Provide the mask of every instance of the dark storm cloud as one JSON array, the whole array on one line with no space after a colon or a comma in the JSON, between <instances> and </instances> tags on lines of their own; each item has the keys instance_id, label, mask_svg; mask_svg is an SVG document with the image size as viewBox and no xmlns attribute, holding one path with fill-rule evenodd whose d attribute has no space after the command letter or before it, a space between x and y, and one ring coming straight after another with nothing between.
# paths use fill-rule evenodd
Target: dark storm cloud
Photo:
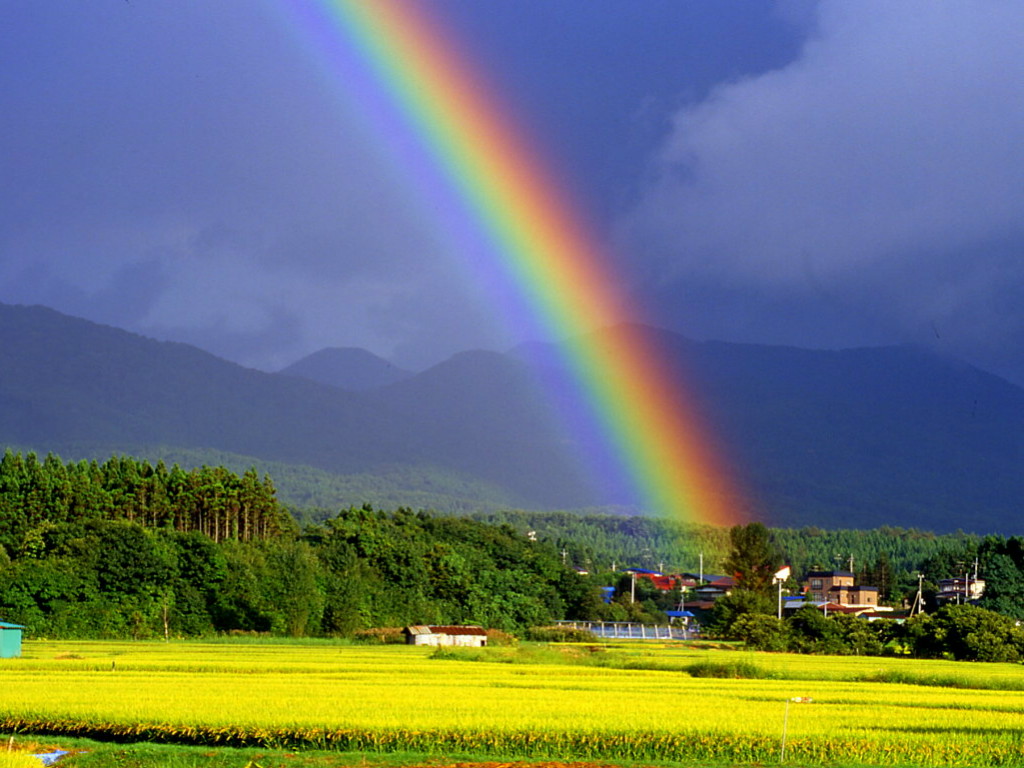
<instances>
[{"instance_id":1,"label":"dark storm cloud","mask_svg":"<svg viewBox=\"0 0 1024 768\"><path fill-rule=\"evenodd\" d=\"M651 299L667 307L673 296L716 297L708 311L678 306L674 313L703 335L762 341L827 345L909 340L930 342L1013 375L1024 374L1016 349L1024 348L1018 286L1024 284L1024 182L1023 55L1016 32L1024 22L1024 8L1013 3L868 3L822 2L814 35L797 60L783 68L716 88L706 100L676 113L672 131L653 164L651 181L622 231L624 242L644 262Z\"/></svg>"},{"instance_id":2,"label":"dark storm cloud","mask_svg":"<svg viewBox=\"0 0 1024 768\"><path fill-rule=\"evenodd\" d=\"M432 223L420 215L406 185L358 117L358 106L346 101L343 85L326 77L278 19L261 13L259 4L230 0L215 4L88 3L84 4L16 4L6 14L0 69L6 109L0 115L0 196L0 302L48 304L62 311L163 338L187 340L244 363L276 368L325 345L364 345L385 354L409 340L402 326L416 328L420 345L428 336L408 314L408 307L435 300L468 326L482 325L450 274L452 259L443 252Z\"/></svg>"},{"instance_id":3,"label":"dark storm cloud","mask_svg":"<svg viewBox=\"0 0 1024 768\"><path fill-rule=\"evenodd\" d=\"M240 326L232 323L230 318L212 316L210 325L218 330L212 334L208 328L197 328L166 326L153 335L163 340L188 343L226 359L243 361L252 356L262 360L275 356L287 361L293 361L294 349L303 342L302 320L301 314L283 306L264 306L261 318Z\"/></svg>"},{"instance_id":4,"label":"dark storm cloud","mask_svg":"<svg viewBox=\"0 0 1024 768\"><path fill-rule=\"evenodd\" d=\"M632 200L637 202L618 226L624 269L656 322L696 336L830 346L924 340L1005 371L1020 368L1024 185L1019 182L1024 124L1018 6L994 1L983 5L721 2L586 3L539 0L431 0L430 6L467 46L470 60L544 150L599 232ZM0 302L36 303L161 338L186 340L243 363L274 370L324 346L362 346L416 368L468 347L503 348L524 338L480 281L473 255L463 252L351 94L307 39L288 26L287 5L278 2L154 3L97 0L85 3L8 3L0 30Z\"/></svg>"}]
</instances>

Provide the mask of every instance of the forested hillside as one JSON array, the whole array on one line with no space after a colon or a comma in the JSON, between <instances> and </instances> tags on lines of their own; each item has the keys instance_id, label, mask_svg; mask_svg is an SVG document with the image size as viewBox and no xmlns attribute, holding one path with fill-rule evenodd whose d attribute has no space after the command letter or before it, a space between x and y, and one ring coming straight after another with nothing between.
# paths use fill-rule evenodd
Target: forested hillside
<instances>
[{"instance_id":1,"label":"forested hillside","mask_svg":"<svg viewBox=\"0 0 1024 768\"><path fill-rule=\"evenodd\" d=\"M569 507L589 498L575 461L561 447L559 433L524 363L495 354L467 355L416 377L416 384L393 391L354 392L289 375L263 373L236 365L184 344L159 342L112 328L72 318L42 307L0 307L0 445L101 460L115 452L142 455L145 450L214 451L343 476L351 496L332 499L331 508L367 503L376 497L407 493L432 502L450 501L459 508L468 500L459 494L467 489L484 505ZM323 496L314 485L305 496Z\"/></svg>"},{"instance_id":2,"label":"forested hillside","mask_svg":"<svg viewBox=\"0 0 1024 768\"><path fill-rule=\"evenodd\" d=\"M273 471L288 506L306 508L305 520L366 503L453 512L605 508L639 511L636 492L614 472L589 472L583 457L592 455L593 442L565 428L557 402L543 386L552 361L564 360L564 349L536 345L508 354L478 351L459 354L430 369L383 386L357 392L289 375L264 373L234 365L188 345L159 342L36 307L0 306L0 445L103 462L111 453L139 455L154 463L165 456L230 456L235 471ZM1024 498L1024 391L990 374L917 348L899 347L829 351L691 341L676 334L646 327L645 333L708 428L699 439L722 452L734 484L745 490L752 517L778 527L875 528L884 525L940 532L1019 533L1020 498Z\"/></svg>"},{"instance_id":3,"label":"forested hillside","mask_svg":"<svg viewBox=\"0 0 1024 768\"><path fill-rule=\"evenodd\" d=\"M509 511L474 515L478 520L509 525L523 533L533 532L539 539L550 541L573 567L605 572L613 566L696 572L703 561L703 573L727 574L725 563L730 549L729 529L680 522L624 515L560 512L542 513ZM853 568L861 582L891 588L894 593L917 584L917 573L922 572L932 582L963 571L974 560L982 538L962 533L938 535L928 531L890 527L867 530L843 529L829 531L814 527L796 529L770 529L771 542L779 551L780 561L790 564L794 573L801 574L811 569Z\"/></svg>"}]
</instances>

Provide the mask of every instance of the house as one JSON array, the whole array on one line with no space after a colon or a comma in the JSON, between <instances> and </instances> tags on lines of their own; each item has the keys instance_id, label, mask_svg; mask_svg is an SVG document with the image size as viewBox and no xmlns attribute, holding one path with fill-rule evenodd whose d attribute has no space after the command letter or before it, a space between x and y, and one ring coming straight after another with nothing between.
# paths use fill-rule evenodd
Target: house
<instances>
[{"instance_id":1,"label":"house","mask_svg":"<svg viewBox=\"0 0 1024 768\"><path fill-rule=\"evenodd\" d=\"M414 625L406 627L403 631L406 637L406 643L411 645L454 646L483 647L487 645L487 631L477 626L436 626Z\"/></svg>"},{"instance_id":2,"label":"house","mask_svg":"<svg viewBox=\"0 0 1024 768\"><path fill-rule=\"evenodd\" d=\"M823 603L829 600L830 592L833 587L846 588L852 587L854 583L854 573L842 571L809 571L805 583L805 594L808 601L818 603Z\"/></svg>"},{"instance_id":3,"label":"house","mask_svg":"<svg viewBox=\"0 0 1024 768\"><path fill-rule=\"evenodd\" d=\"M940 605L951 603L956 604L961 604L965 602L976 603L982 597L985 587L985 579L966 577L942 579L938 583L939 591L936 595L936 602Z\"/></svg>"},{"instance_id":4,"label":"house","mask_svg":"<svg viewBox=\"0 0 1024 768\"><path fill-rule=\"evenodd\" d=\"M878 588L873 586L855 585L855 578L853 573L845 571L810 571L805 581L805 593L807 602L817 604L832 603L840 606L873 607L878 606Z\"/></svg>"},{"instance_id":5,"label":"house","mask_svg":"<svg viewBox=\"0 0 1024 768\"><path fill-rule=\"evenodd\" d=\"M21 625L0 621L0 658L15 658L21 656L22 631L25 628Z\"/></svg>"},{"instance_id":6,"label":"house","mask_svg":"<svg viewBox=\"0 0 1024 768\"><path fill-rule=\"evenodd\" d=\"M647 572L637 572L635 577L646 579L657 589L664 592L670 592L677 588L693 590L697 585L697 581L674 575L664 575L659 573Z\"/></svg>"},{"instance_id":7,"label":"house","mask_svg":"<svg viewBox=\"0 0 1024 768\"><path fill-rule=\"evenodd\" d=\"M733 577L725 576L709 576L709 581L702 586L696 587L695 592L699 601L713 601L719 598L730 594L736 585L736 581Z\"/></svg>"}]
</instances>

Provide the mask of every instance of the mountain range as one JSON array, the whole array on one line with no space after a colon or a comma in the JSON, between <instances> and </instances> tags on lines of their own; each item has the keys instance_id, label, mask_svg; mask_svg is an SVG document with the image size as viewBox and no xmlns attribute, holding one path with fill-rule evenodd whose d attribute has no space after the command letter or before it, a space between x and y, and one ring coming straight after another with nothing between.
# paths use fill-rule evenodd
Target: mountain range
<instances>
[{"instance_id":1,"label":"mountain range","mask_svg":"<svg viewBox=\"0 0 1024 768\"><path fill-rule=\"evenodd\" d=\"M271 474L283 499L295 506L337 508L364 503L455 511L507 509L631 509L632 499L613 484L595 485L578 458L585 445L562 427L540 385L543 360L559 357L556 348L539 344L504 353L469 350L423 372L403 371L363 350L323 350L275 374L248 369L185 344L157 341L43 308L0 305L0 444L76 460L126 453L143 458L257 468ZM665 330L644 329L701 411L716 447L726 455L759 520L783 527L868 528L889 525L936 531L1017 534L1024 489L1024 390L1000 378L921 348L904 346L830 351L695 341Z\"/></svg>"}]
</instances>

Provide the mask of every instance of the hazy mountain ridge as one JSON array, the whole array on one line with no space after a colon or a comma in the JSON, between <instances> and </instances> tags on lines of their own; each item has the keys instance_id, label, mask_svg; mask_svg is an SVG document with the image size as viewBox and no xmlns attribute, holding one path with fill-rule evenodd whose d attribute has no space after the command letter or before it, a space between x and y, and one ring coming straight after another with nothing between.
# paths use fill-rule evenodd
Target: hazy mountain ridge
<instances>
[{"instance_id":1,"label":"hazy mountain ridge","mask_svg":"<svg viewBox=\"0 0 1024 768\"><path fill-rule=\"evenodd\" d=\"M366 350L358 348L325 348L311 354L280 370L279 373L300 377L338 388L359 391L374 389L406 379L414 375L412 371L401 369L390 362Z\"/></svg>"},{"instance_id":2,"label":"hazy mountain ridge","mask_svg":"<svg viewBox=\"0 0 1024 768\"><path fill-rule=\"evenodd\" d=\"M819 505L866 528L892 524L923 529L984 531L1014 524L1024 496L1024 390L998 377L916 347L867 348L818 353L791 349L714 344L704 346L696 359L714 418L737 463L745 468L756 497L773 500L775 510L763 510L768 518L782 525L819 524L809 499L816 498ZM737 402L757 407L736 408Z\"/></svg>"},{"instance_id":3,"label":"hazy mountain ridge","mask_svg":"<svg viewBox=\"0 0 1024 768\"><path fill-rule=\"evenodd\" d=\"M537 344L508 354L468 351L419 374L359 392L283 374L268 374L234 365L188 345L156 341L40 308L0 306L0 443L77 457L163 448L164 454L249 456L288 479L285 501L329 508L408 497L407 505L466 510L476 501L482 509L508 508L561 509L623 504L623 498L595 492L573 457L577 448L539 393L535 370L520 358L558 360L555 347ZM704 417L712 441L726 451L760 518L779 526L874 527L884 524L935 530L1016 533L1024 482L1024 390L993 375L918 348L894 347L829 351L692 341L671 332L648 330Z\"/></svg>"},{"instance_id":4,"label":"hazy mountain ridge","mask_svg":"<svg viewBox=\"0 0 1024 768\"><path fill-rule=\"evenodd\" d=\"M389 398L384 388L371 393L351 392L293 376L255 371L223 360L189 345L156 341L118 329L69 317L43 307L0 306L0 412L0 443L82 456L83 449L99 457L153 445L219 451L292 465L304 465L335 474L419 477L411 489L429 498L449 498L452 485L491 490L481 504L530 507L546 505L548 498L574 503L573 494L586 492L575 484L565 493L549 484L530 494L537 471L553 480L575 477L569 459L549 449L543 422L536 418L522 419L537 400L521 362L503 359L508 374L495 376L482 369L488 386L475 386L465 378L477 375L459 361L477 359L476 353L460 356L414 378L418 380ZM462 417L453 396L479 413L491 411L495 416L484 424ZM506 403L487 405L487 396L506 398ZM465 507L469 499L454 497L459 508ZM339 505L364 501L340 498Z\"/></svg>"}]
</instances>

